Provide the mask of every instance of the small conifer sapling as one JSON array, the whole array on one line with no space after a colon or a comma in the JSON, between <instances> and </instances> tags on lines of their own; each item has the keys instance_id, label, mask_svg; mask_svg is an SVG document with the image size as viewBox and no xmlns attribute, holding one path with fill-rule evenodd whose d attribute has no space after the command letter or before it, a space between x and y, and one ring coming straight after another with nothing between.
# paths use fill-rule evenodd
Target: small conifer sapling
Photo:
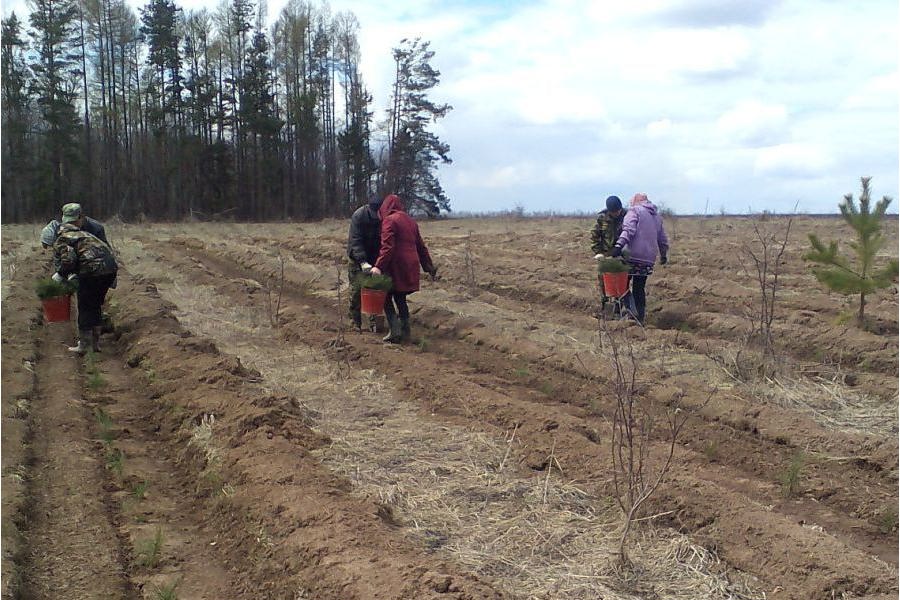
<instances>
[{"instance_id":1,"label":"small conifer sapling","mask_svg":"<svg viewBox=\"0 0 900 600\"><path fill-rule=\"evenodd\" d=\"M856 239L848 243L856 255L852 259L838 254L838 241L831 241L827 246L814 234L808 235L813 249L804 255L805 259L816 264L813 270L814 276L831 290L846 295L859 295L859 306L857 319L860 326L864 326L866 297L881 289L889 287L897 278L898 259L891 259L881 266L876 265L876 255L886 241L881 231L883 216L892 199L886 196L876 203L874 210L870 206L870 177L861 177L862 190L858 208L851 194L846 194L839 207L843 218L856 234Z\"/></svg>"}]
</instances>

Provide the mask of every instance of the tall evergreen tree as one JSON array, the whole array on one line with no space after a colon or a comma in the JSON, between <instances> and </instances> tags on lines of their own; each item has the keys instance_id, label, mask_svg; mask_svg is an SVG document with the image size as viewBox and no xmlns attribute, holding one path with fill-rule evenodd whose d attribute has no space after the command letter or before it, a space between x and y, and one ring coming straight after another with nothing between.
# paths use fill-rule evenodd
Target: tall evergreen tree
<instances>
[{"instance_id":1,"label":"tall evergreen tree","mask_svg":"<svg viewBox=\"0 0 900 600\"><path fill-rule=\"evenodd\" d=\"M252 152L250 171L252 182L250 193L252 197L251 212L258 216L270 216L272 213L268 199L273 197L276 188L273 184L278 181L278 170L272 167L277 160L277 138L284 123L275 114L274 94L272 90L273 75L269 57L269 49L267 37L262 31L257 31L253 37L250 47L247 53L240 105L241 121Z\"/></svg>"},{"instance_id":2,"label":"tall evergreen tree","mask_svg":"<svg viewBox=\"0 0 900 600\"><path fill-rule=\"evenodd\" d=\"M178 18L177 14L179 10L172 0L152 0L141 11L142 26L141 31L146 37L148 48L147 63L155 69L156 81L159 87L155 92L158 112L150 116L156 127L160 130L178 126L182 100L181 94L182 84L179 44Z\"/></svg>"},{"instance_id":3,"label":"tall evergreen tree","mask_svg":"<svg viewBox=\"0 0 900 600\"><path fill-rule=\"evenodd\" d=\"M392 106L389 117L389 154L386 178L386 190L399 194L408 204L408 208L422 210L430 216L436 216L442 210L449 211L449 201L437 177L437 168L441 163L448 164L452 162L449 156L449 145L441 141L427 126L445 116L453 108L448 104L436 104L428 98L428 92L439 83L440 73L429 64L435 53L429 49L430 43L417 38L413 40L401 40L400 46L394 49L395 75Z\"/></svg>"},{"instance_id":4,"label":"tall evergreen tree","mask_svg":"<svg viewBox=\"0 0 900 600\"><path fill-rule=\"evenodd\" d=\"M34 192L38 206L46 214L52 214L66 200L76 194L79 188L76 167L79 161L77 145L80 123L75 104L79 79L76 46L78 9L73 0L32 0L30 17L31 35L36 56L31 68L34 75L32 85L42 119L40 123L44 142L38 154L38 168L35 173Z\"/></svg>"},{"instance_id":5,"label":"tall evergreen tree","mask_svg":"<svg viewBox=\"0 0 900 600\"><path fill-rule=\"evenodd\" d=\"M22 25L13 11L10 16L2 21L2 34L0 34L0 94L2 94L2 151L2 203L2 217L5 222L17 220L23 216L27 188L23 177L31 170L27 134L31 120L31 100L28 93L28 84L32 77L25 59L27 43L23 36Z\"/></svg>"}]
</instances>

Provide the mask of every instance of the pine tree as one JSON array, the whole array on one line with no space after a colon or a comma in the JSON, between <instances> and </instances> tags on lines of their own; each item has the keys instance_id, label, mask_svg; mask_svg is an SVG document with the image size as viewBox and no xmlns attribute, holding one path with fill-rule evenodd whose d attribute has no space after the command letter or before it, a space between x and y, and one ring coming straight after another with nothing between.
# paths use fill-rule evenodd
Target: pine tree
<instances>
[{"instance_id":1,"label":"pine tree","mask_svg":"<svg viewBox=\"0 0 900 600\"><path fill-rule=\"evenodd\" d=\"M874 211L870 210L870 177L861 177L862 190L858 209L851 194L846 194L839 208L844 219L857 235L857 239L848 244L855 252L855 262L838 254L838 242L833 241L826 247L815 234L810 234L809 238L813 249L803 257L807 260L822 265L813 269L814 274L818 280L832 290L845 295L859 294L859 308L857 318L860 326L864 326L866 296L889 286L897 279L898 262L895 258L880 268L876 267L875 260L877 253L886 243L881 231L882 219L892 198L885 196L875 205Z\"/></svg>"},{"instance_id":2,"label":"pine tree","mask_svg":"<svg viewBox=\"0 0 900 600\"><path fill-rule=\"evenodd\" d=\"M267 217L271 215L270 199L276 195L273 191L280 182L280 174L275 166L277 160L278 134L285 123L275 115L275 100L272 88L273 76L271 63L269 59L269 46L265 33L258 30L253 37L246 56L240 103L240 113L245 145L249 145L252 156L249 174L253 184L249 188L251 199L251 211L254 218Z\"/></svg>"},{"instance_id":3,"label":"pine tree","mask_svg":"<svg viewBox=\"0 0 900 600\"><path fill-rule=\"evenodd\" d=\"M151 0L141 11L142 26L140 30L146 37L148 48L147 63L154 67L157 77L158 89L154 90L158 103L151 118L159 132L171 126L177 127L181 103L182 78L180 74L181 60L179 50L178 13L180 9L170 0Z\"/></svg>"},{"instance_id":4,"label":"pine tree","mask_svg":"<svg viewBox=\"0 0 900 600\"><path fill-rule=\"evenodd\" d=\"M78 193L75 178L78 159L78 137L80 122L75 106L76 92L79 76L75 46L78 36L75 30L78 8L72 0L33 0L29 19L36 59L30 66L34 75L33 86L42 118L45 155L40 157L35 194L39 205L46 213L51 213L71 195Z\"/></svg>"},{"instance_id":5,"label":"pine tree","mask_svg":"<svg viewBox=\"0 0 900 600\"><path fill-rule=\"evenodd\" d=\"M428 98L428 92L439 83L440 73L429 64L435 53L429 49L429 43L417 38L411 41L404 39L394 51L396 70L392 107L390 113L388 170L386 180L387 191L396 193L407 202L407 207L424 211L430 216L435 216L442 210L449 211L449 200L435 174L439 163L450 164L449 145L440 141L434 133L428 130L428 125L445 116L453 108L448 104L436 104Z\"/></svg>"},{"instance_id":6,"label":"pine tree","mask_svg":"<svg viewBox=\"0 0 900 600\"><path fill-rule=\"evenodd\" d=\"M30 171L29 151L27 135L31 119L31 100L27 91L27 84L31 76L24 57L27 45L22 35L21 23L14 12L2 22L2 59L0 59L0 86L2 118L2 183L0 190L2 194L2 217L5 222L14 221L23 216L23 210L27 195L23 176Z\"/></svg>"}]
</instances>

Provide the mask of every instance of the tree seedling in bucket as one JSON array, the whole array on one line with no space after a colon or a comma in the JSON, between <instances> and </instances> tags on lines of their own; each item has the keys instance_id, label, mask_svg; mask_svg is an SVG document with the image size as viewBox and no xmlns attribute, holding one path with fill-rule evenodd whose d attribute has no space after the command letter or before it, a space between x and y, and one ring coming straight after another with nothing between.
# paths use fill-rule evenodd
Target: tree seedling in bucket
<instances>
[{"instance_id":1,"label":"tree seedling in bucket","mask_svg":"<svg viewBox=\"0 0 900 600\"><path fill-rule=\"evenodd\" d=\"M74 287L68 282L58 282L48 278L38 280L35 287L36 293L39 299L44 300L70 295L75 291Z\"/></svg>"},{"instance_id":2,"label":"tree seedling in bucket","mask_svg":"<svg viewBox=\"0 0 900 600\"><path fill-rule=\"evenodd\" d=\"M627 273L630 269L629 265L621 260L614 258L607 257L598 260L598 273Z\"/></svg>"},{"instance_id":3,"label":"tree seedling in bucket","mask_svg":"<svg viewBox=\"0 0 900 600\"><path fill-rule=\"evenodd\" d=\"M358 283L361 288L389 292L392 288L392 278L383 274L378 275L370 274L360 274L357 279Z\"/></svg>"}]
</instances>

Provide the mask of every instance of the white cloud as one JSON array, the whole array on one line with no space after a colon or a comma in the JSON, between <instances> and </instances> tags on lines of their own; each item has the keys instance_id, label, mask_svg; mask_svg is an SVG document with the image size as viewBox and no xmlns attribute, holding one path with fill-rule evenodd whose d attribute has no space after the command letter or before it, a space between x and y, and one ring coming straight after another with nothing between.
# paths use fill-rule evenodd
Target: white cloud
<instances>
[{"instance_id":1,"label":"white cloud","mask_svg":"<svg viewBox=\"0 0 900 600\"><path fill-rule=\"evenodd\" d=\"M672 131L672 124L671 120L667 118L663 118L649 123L646 126L646 131L649 138L657 138L664 137Z\"/></svg>"},{"instance_id":2,"label":"white cloud","mask_svg":"<svg viewBox=\"0 0 900 600\"><path fill-rule=\"evenodd\" d=\"M853 110L864 109L891 109L897 107L897 99L900 94L900 75L896 71L889 74L872 77L862 85L860 89L847 97L841 105L842 108Z\"/></svg>"},{"instance_id":3,"label":"white cloud","mask_svg":"<svg viewBox=\"0 0 900 600\"><path fill-rule=\"evenodd\" d=\"M786 107L780 104L765 104L756 100L741 101L736 106L725 113L717 120L716 131L724 143L753 146L770 145L782 140L786 135L786 128L788 121L788 113Z\"/></svg>"},{"instance_id":4,"label":"white cloud","mask_svg":"<svg viewBox=\"0 0 900 600\"><path fill-rule=\"evenodd\" d=\"M788 143L759 149L754 165L754 173L758 175L769 175L779 177L792 177L803 178L820 176L833 166L833 160L826 149L812 144L802 143Z\"/></svg>"}]
</instances>

